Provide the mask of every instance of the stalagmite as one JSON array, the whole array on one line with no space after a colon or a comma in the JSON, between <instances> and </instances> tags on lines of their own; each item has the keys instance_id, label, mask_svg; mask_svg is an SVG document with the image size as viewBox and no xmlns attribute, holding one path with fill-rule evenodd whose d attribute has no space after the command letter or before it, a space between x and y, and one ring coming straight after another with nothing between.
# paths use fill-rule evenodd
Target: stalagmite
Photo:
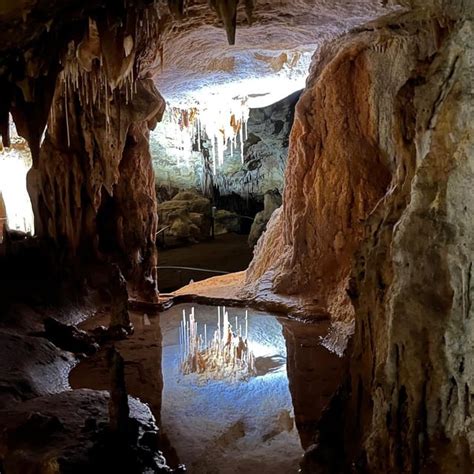
<instances>
[{"instance_id":1,"label":"stalagmite","mask_svg":"<svg viewBox=\"0 0 474 474\"><path fill-rule=\"evenodd\" d=\"M70 138L69 121L68 100L68 91L67 80L65 80L64 83L64 89L65 87L64 96L64 109L66 125L67 140L67 144L69 148L70 146Z\"/></svg>"},{"instance_id":2,"label":"stalagmite","mask_svg":"<svg viewBox=\"0 0 474 474\"><path fill-rule=\"evenodd\" d=\"M130 320L128 309L128 294L126 282L117 264L112 264L110 270L109 287L111 302L111 310L110 329L115 337L121 337L124 335L133 333L133 326Z\"/></svg>"}]
</instances>

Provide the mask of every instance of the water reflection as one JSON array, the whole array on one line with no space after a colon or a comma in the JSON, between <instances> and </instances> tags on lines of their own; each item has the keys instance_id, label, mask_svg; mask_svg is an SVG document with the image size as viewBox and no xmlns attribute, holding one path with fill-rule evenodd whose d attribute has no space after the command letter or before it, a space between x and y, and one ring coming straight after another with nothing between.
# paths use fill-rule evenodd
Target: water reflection
<instances>
[{"instance_id":1,"label":"water reflection","mask_svg":"<svg viewBox=\"0 0 474 474\"><path fill-rule=\"evenodd\" d=\"M162 427L162 445L169 462L174 467L180 462L185 463L191 473L238 473L242 472L277 473L297 472L304 449L311 444L315 424L339 383L343 361L320 345L320 338L328 332L325 324L303 324L249 309L249 340L256 357L256 375L247 380L202 380L194 374L183 375L179 369L179 326L183 308L190 309L191 305L179 305L156 317L145 318L140 314L132 314L136 332L130 339L118 342L117 347L126 361L126 383L130 394L149 404ZM104 354L102 349L97 355L81 362L71 374L71 386L108 389L108 378ZM195 305L198 324L206 324L210 332L216 324L216 307ZM244 317L245 309L229 308L231 316ZM90 327L105 323L99 316L85 324Z\"/></svg>"},{"instance_id":2,"label":"water reflection","mask_svg":"<svg viewBox=\"0 0 474 474\"><path fill-rule=\"evenodd\" d=\"M133 336L127 339L115 342L115 345L125 360L125 371L126 385L129 395L136 397L150 406L159 426L161 422L162 396L163 387L162 360L162 336L159 318L146 317L142 314L132 312L130 316L135 329ZM72 370L69 379L72 388L89 388L99 390L109 390L109 376L106 359L106 351L107 347L103 347L97 354L82 361ZM98 326L108 326L110 316L104 312L100 312L81 325L81 329L92 329ZM161 432L161 446L169 462L176 466L180 463L175 451L171 446L165 435Z\"/></svg>"},{"instance_id":3,"label":"water reflection","mask_svg":"<svg viewBox=\"0 0 474 474\"><path fill-rule=\"evenodd\" d=\"M287 356L287 369L290 392L292 397L296 426L300 436L302 447L305 449L313 443L313 436L315 432L315 427L321 415L322 410L328 405L331 397L339 386L341 380L344 360L321 345L321 340L328 332L328 323L307 324L297 323L281 318L279 320L283 327L283 334L286 342Z\"/></svg>"}]
</instances>

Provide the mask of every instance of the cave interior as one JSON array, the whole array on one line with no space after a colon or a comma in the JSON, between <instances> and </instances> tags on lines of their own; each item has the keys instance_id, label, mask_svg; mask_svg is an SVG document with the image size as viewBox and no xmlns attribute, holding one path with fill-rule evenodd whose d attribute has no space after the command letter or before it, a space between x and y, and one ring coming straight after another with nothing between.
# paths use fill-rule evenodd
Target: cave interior
<instances>
[{"instance_id":1,"label":"cave interior","mask_svg":"<svg viewBox=\"0 0 474 474\"><path fill-rule=\"evenodd\" d=\"M469 474L474 472L474 171L474 0L209 0L0 0L0 474L151 473L420 473Z\"/></svg>"}]
</instances>

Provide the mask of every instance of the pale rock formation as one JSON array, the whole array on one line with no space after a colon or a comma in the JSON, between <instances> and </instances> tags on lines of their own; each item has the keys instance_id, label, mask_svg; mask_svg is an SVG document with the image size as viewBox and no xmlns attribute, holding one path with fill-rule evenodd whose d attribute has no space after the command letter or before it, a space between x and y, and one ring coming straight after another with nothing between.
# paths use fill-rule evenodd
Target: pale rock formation
<instances>
[{"instance_id":1,"label":"pale rock formation","mask_svg":"<svg viewBox=\"0 0 474 474\"><path fill-rule=\"evenodd\" d=\"M255 218L249 233L248 242L250 247L253 247L257 242L260 237L265 230L268 222L275 211L277 209L281 206L282 202L281 199L281 195L276 191L265 193L264 198L264 210L256 214Z\"/></svg>"},{"instance_id":2,"label":"pale rock formation","mask_svg":"<svg viewBox=\"0 0 474 474\"><path fill-rule=\"evenodd\" d=\"M321 428L322 436L339 423L345 425L345 464L360 472L471 472L473 468L472 401L474 383L472 305L473 206L472 187L474 183L472 124L474 113L472 104L473 50L472 4L457 2L448 5L441 2L434 6L388 17L329 43L317 53L306 89L298 104L291 140L283 207L273 215L263 238L258 242L255 258L247 273L246 294L255 297L270 286L273 292L319 298L335 320L348 322L355 318L355 334L351 348L350 389ZM313 459L319 460L319 472L335 472L328 463L327 448L333 449L333 460L341 457L341 445L321 437Z\"/></svg>"},{"instance_id":3,"label":"pale rock formation","mask_svg":"<svg viewBox=\"0 0 474 474\"><path fill-rule=\"evenodd\" d=\"M159 199L179 190L195 190L211 198L217 187L220 196L236 194L244 198L261 199L266 192L275 189L282 193L288 152L289 135L293 123L294 109L300 95L299 91L269 106L250 109L246 129L246 140L241 148L239 135L234 146L228 145L224 152L224 164L217 166L215 176L212 168L213 143L203 131L200 135L200 146L198 151L197 141L199 137L191 132L187 135L189 152L181 149L181 142L176 135L177 125L172 113L167 112L160 123L150 135L150 145Z\"/></svg>"}]
</instances>

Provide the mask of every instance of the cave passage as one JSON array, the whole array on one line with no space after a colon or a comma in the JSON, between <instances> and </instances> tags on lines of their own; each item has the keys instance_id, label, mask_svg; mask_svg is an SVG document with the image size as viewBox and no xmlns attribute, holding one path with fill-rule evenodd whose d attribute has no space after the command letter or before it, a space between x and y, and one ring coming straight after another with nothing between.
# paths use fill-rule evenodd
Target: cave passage
<instances>
[{"instance_id":1,"label":"cave passage","mask_svg":"<svg viewBox=\"0 0 474 474\"><path fill-rule=\"evenodd\" d=\"M75 474L80 473L301 474L470 474L474 472L474 105L474 0L0 0L0 474Z\"/></svg>"},{"instance_id":2,"label":"cave passage","mask_svg":"<svg viewBox=\"0 0 474 474\"><path fill-rule=\"evenodd\" d=\"M158 272L160 290L165 293L178 288L191 280L198 281L213 275L212 270L228 272L245 270L250 262L253 248L263 232L274 211L281 206L289 142L295 107L301 92L298 90L280 100L273 102L278 95L271 92L273 87L277 90L300 87L300 77L306 77L300 70L295 80L262 77L250 84L235 79L229 83L201 87L199 97L205 97L192 108L180 108L172 103L167 105L168 111L149 137L158 201L158 227L157 242L160 253ZM185 267L195 267L210 271L193 271ZM257 84L261 93L254 93ZM173 271L170 267L184 267ZM242 90L253 85L254 89ZM186 93L190 95L195 91L190 90Z\"/></svg>"}]
</instances>

